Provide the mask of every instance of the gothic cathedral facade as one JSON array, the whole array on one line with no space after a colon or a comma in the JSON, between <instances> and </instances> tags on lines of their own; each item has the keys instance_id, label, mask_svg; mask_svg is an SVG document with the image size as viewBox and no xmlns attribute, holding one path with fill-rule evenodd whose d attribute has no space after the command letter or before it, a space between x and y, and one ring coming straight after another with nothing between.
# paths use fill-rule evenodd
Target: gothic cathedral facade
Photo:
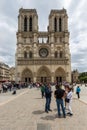
<instances>
[{"instance_id":1,"label":"gothic cathedral facade","mask_svg":"<svg viewBox=\"0 0 87 130\"><path fill-rule=\"evenodd\" d=\"M25 82L62 82L64 81L71 82L71 58L69 46L69 38L68 23L68 19L67 12L65 9L57 10L51 10L49 16L49 24L47 28L47 31L38 31L39 26L38 25L38 15L36 9L25 9L21 8L19 9L18 22L18 30L16 36L17 34L17 47L15 57L16 72L15 73L16 82L20 81Z\"/></svg>"}]
</instances>

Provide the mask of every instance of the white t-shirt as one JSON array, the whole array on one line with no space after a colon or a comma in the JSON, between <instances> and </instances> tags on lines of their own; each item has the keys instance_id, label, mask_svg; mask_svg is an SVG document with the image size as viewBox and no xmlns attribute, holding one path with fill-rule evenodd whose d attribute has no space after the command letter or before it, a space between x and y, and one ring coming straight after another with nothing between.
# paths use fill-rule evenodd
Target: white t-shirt
<instances>
[{"instance_id":1,"label":"white t-shirt","mask_svg":"<svg viewBox=\"0 0 87 130\"><path fill-rule=\"evenodd\" d=\"M72 91L71 91L67 93L67 98L71 100L72 98Z\"/></svg>"}]
</instances>

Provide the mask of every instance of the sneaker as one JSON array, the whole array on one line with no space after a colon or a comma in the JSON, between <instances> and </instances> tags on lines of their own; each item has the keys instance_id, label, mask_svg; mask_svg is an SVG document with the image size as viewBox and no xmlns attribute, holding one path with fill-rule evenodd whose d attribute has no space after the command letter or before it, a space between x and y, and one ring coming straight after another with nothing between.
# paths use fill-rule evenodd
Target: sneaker
<instances>
[{"instance_id":1,"label":"sneaker","mask_svg":"<svg viewBox=\"0 0 87 130\"><path fill-rule=\"evenodd\" d=\"M68 115L73 116L73 114L71 113Z\"/></svg>"},{"instance_id":2,"label":"sneaker","mask_svg":"<svg viewBox=\"0 0 87 130\"><path fill-rule=\"evenodd\" d=\"M67 115L70 115L70 112L68 112Z\"/></svg>"},{"instance_id":3,"label":"sneaker","mask_svg":"<svg viewBox=\"0 0 87 130\"><path fill-rule=\"evenodd\" d=\"M46 111L44 112L48 113L50 112Z\"/></svg>"},{"instance_id":4,"label":"sneaker","mask_svg":"<svg viewBox=\"0 0 87 130\"><path fill-rule=\"evenodd\" d=\"M52 112L52 110L51 109L47 110Z\"/></svg>"},{"instance_id":5,"label":"sneaker","mask_svg":"<svg viewBox=\"0 0 87 130\"><path fill-rule=\"evenodd\" d=\"M62 116L65 118L66 118L66 115Z\"/></svg>"}]
</instances>

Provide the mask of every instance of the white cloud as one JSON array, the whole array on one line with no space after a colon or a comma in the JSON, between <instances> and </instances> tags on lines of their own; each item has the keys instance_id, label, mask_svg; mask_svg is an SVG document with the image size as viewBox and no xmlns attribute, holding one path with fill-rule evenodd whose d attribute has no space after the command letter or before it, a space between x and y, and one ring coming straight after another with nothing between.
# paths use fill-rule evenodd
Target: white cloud
<instances>
[{"instance_id":1,"label":"white cloud","mask_svg":"<svg viewBox=\"0 0 87 130\"><path fill-rule=\"evenodd\" d=\"M63 8L63 7L67 9L67 11L69 18L69 23L70 41L70 45L72 64L72 69L76 69L75 68L79 69L79 71L87 71L87 67L86 63L87 59L87 22L86 24L87 18L87 12L86 14L87 6L87 1L85 0L54 0L56 1L50 0L52 1L44 0L8 0L10 1L5 0L1 0L0 3L0 59L5 62L9 64L9 65L13 65L15 61L15 57L16 39L16 34L18 21L17 19L19 8L23 7L24 8L34 8L37 10L39 23L39 29L43 31L46 30L47 30L48 22L48 17L51 9L59 9Z\"/></svg>"}]
</instances>

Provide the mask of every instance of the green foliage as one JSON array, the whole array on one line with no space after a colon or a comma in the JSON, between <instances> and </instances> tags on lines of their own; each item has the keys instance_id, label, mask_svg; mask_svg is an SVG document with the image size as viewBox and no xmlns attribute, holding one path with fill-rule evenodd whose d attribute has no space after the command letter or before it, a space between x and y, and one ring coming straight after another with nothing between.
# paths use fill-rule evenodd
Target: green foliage
<instances>
[{"instance_id":1,"label":"green foliage","mask_svg":"<svg viewBox=\"0 0 87 130\"><path fill-rule=\"evenodd\" d=\"M87 83L87 72L84 72L80 74L79 77L80 82L82 82Z\"/></svg>"}]
</instances>

